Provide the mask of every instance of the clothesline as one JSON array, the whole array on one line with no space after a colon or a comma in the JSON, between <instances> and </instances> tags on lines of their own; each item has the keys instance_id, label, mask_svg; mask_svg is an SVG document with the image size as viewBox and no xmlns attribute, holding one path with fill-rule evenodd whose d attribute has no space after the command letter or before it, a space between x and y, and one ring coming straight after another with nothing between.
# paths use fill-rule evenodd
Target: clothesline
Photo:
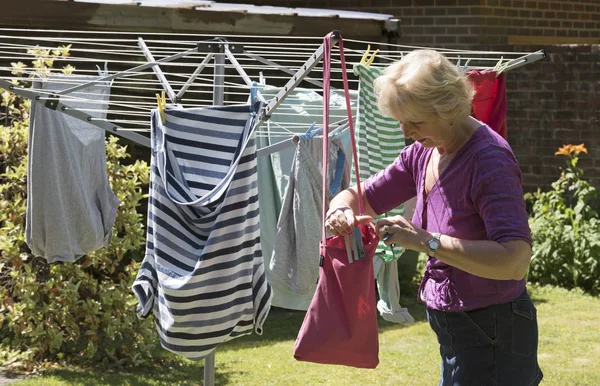
<instances>
[{"instance_id":1,"label":"clothesline","mask_svg":"<svg viewBox=\"0 0 600 386\"><path fill-rule=\"evenodd\" d=\"M155 98L144 96L135 96L123 94L117 94L113 93L111 97L116 97L129 98L138 100L142 100L130 103L124 102L115 103L115 101L99 101L93 98L84 98L76 96L81 92L75 92L61 98L62 102L72 102L107 105L112 105L112 104L128 106L145 105L151 107L156 107ZM295 116L297 113L294 107L284 104L279 107L279 114L289 111L291 115ZM36 100L43 101L52 99L52 93L42 90L38 92L44 96L37 97ZM316 113L321 111L322 107L318 106L312 106L308 105L303 107L303 110L312 111ZM247 96L247 93L225 92L225 95L236 95ZM192 102L211 102L209 99L188 99ZM299 102L303 100L298 98L290 97L287 102L297 101ZM101 94L93 93L84 93L80 93L89 96L98 96ZM153 102L144 102L143 100L148 100ZM108 109L103 111L109 111Z\"/></svg>"},{"instance_id":2,"label":"clothesline","mask_svg":"<svg viewBox=\"0 0 600 386\"><path fill-rule=\"evenodd\" d=\"M60 33L62 35L70 34L78 36L74 38L36 36L38 37L19 36L19 39L60 42L69 39L74 42L124 42L137 44L137 36L159 36L164 37L183 36L190 37L190 40L155 40L149 39L145 41L148 43L179 44L186 45L195 45L198 40L214 38L215 34L197 34L175 33L134 32L118 31L118 35L130 35L136 37L131 39L115 38L94 38L84 37L80 35L114 35L116 31L98 31L64 30L28 29L12 28L0 28L0 31L17 32L49 33L54 34ZM269 40L267 46L280 46L285 45L318 47L322 38L318 37L294 36L243 35L234 35L220 34L219 36L226 38L233 43L241 43L246 44L246 39L254 40L259 39ZM433 49L443 53L456 53L460 54L479 53L498 55L515 55L517 56L529 54L531 52L493 51L454 49L418 46L385 43L387 47L402 48L406 48L406 52L421 48ZM345 39L346 44L350 43L373 44L382 44L379 42L375 42L353 39ZM291 43L285 41L303 40L313 40L315 43ZM248 43L258 45L260 42ZM0 39L5 37L0 34ZM8 38L15 38L9 35ZM238 41L234 39L244 39Z\"/></svg>"},{"instance_id":3,"label":"clothesline","mask_svg":"<svg viewBox=\"0 0 600 386\"><path fill-rule=\"evenodd\" d=\"M38 57L40 50L54 51L67 44L69 55L52 58L55 69L48 71L57 75L62 67L68 64L75 66L74 75L98 76L98 68L102 68L104 76L112 76L110 98L102 103L97 100L98 95L76 91L59 95L63 111L69 112L68 102L76 102L84 107L76 109L84 113L107 113L107 118L90 118L91 123L101 121L106 125L114 124L113 131L148 131L150 110L156 107L156 94L169 87L172 91L169 97L173 103L176 92L182 98L179 102L186 107L208 106L214 104L214 93L221 93L225 105L247 102L252 82L265 82L267 88L273 90L290 81L290 75L301 73L300 78L291 88L303 87L318 99L323 79L321 62L317 60L310 64L310 69L303 72L310 60L315 58L323 38L242 35L222 36L223 40L215 41L213 35L159 34L161 38L174 40L160 40L152 33L119 32L119 38L113 38L114 33L103 31L24 30L0 28L0 80L27 82L41 71L30 63ZM518 62L517 58L530 53L440 49L434 48L466 70L475 69L490 69L503 63ZM346 53L350 87L355 91L358 87L358 78L352 74L352 67L360 61L368 45L380 46L380 43L346 39ZM420 47L387 44L382 46L372 66L384 66L400 58L406 53ZM270 107L277 107L278 116L291 121L299 112L291 105L304 102L285 93L282 100L272 99ZM291 135L305 127L286 124L294 132L271 124L267 132ZM338 55L333 55L331 72L334 78L340 78L341 70ZM52 83L77 86L81 81L71 81L68 76L52 77ZM207 46L210 42L227 45L232 52L218 52ZM52 102L54 96L39 89L38 101ZM302 106L306 113L320 115L321 106ZM24 66L15 76L11 63L24 62ZM139 67L151 60L157 63L158 67L153 70L151 66ZM7 34L15 31L24 32L16 37ZM42 35L60 33L60 37ZM260 122L268 122L268 117L263 117ZM86 105L95 109L86 111ZM38 36L23 36L34 33ZM258 135L263 134L259 127Z\"/></svg>"},{"instance_id":4,"label":"clothesline","mask_svg":"<svg viewBox=\"0 0 600 386\"><path fill-rule=\"evenodd\" d=\"M270 55L278 59L278 62L293 63L302 64L306 59L306 54L315 50L306 50L300 53L298 49L294 49L294 53L290 53L264 49L266 50L245 50L244 54L239 56L237 60L250 62L255 60L249 57L243 55L259 55L265 57ZM31 58L35 58L38 54L26 52L29 50L46 50L51 51L57 49L57 47L44 46L8 45L0 43L0 48L21 49L25 51L16 56L14 51L0 50L0 54L9 55L0 59L18 59L27 60ZM70 48L69 53L97 53L105 55L116 55L143 58L143 55L123 50L92 49L82 50L83 49ZM460 59L470 59L477 62L484 62L495 63L499 61L499 58L495 56L486 57L481 54L475 55L447 53L445 56L452 61L456 61ZM390 61L398 60L408 52L403 52L384 50L379 50L380 58L385 58ZM55 60L60 61L87 62L98 62L98 59L81 57L76 57L72 55L67 57L56 57ZM175 54L180 51L174 50L163 50L155 48L151 48L152 52L166 56ZM364 52L358 50L348 49L347 58L360 58ZM132 60L102 59L109 63L115 62L127 64L135 64L139 62ZM193 66L193 63L181 63L173 62L165 65L180 67L186 67ZM192 54L187 57L193 59L203 58L206 55L198 54ZM512 59L508 53L500 59L504 62ZM339 60L334 59L331 62L339 64ZM225 54L216 53L215 56L225 56ZM207 67L213 67L214 65L208 64Z\"/></svg>"},{"instance_id":5,"label":"clothesline","mask_svg":"<svg viewBox=\"0 0 600 386\"><path fill-rule=\"evenodd\" d=\"M261 46L262 50L254 49L252 45L241 43L245 48L245 53L257 55L274 55L285 58L300 58L296 60L286 59L290 62L303 62L307 54L315 50L311 48L283 47L278 47L276 52L271 45L267 46ZM139 49L119 49L107 50L106 48L90 49L83 49L70 47L69 52L96 53L100 53L108 55L115 55L139 57L144 57L139 53ZM18 48L26 50L56 50L57 46L48 46L17 44L13 44L0 42L0 47L5 48ZM488 57L483 54L491 54L487 52L484 53L477 51L472 53L467 52L462 54L463 59L466 55L473 60L488 61L498 61L497 57ZM379 49L379 53L390 58L390 60L396 60L408 52L403 52ZM171 55L181 51L171 48L151 47L152 51L156 54ZM362 56L362 52L351 49L347 49L346 57L358 57ZM450 60L457 60L461 53L447 52L441 52ZM520 56L520 53L509 52L511 53L502 53L507 56L504 60L511 60L510 56ZM12 54L14 51L0 51L0 53L7 54ZM200 54L191 54L190 58L203 56ZM35 56L35 54L25 52L22 55ZM250 60L252 59L241 56L239 60ZM58 57L57 59L67 60L73 57L65 58ZM172 63L172 65L182 65L178 63ZM79 60L94 60L82 58ZM294 51L289 53L284 51ZM216 53L215 55L225 55Z\"/></svg>"},{"instance_id":6,"label":"clothesline","mask_svg":"<svg viewBox=\"0 0 600 386\"><path fill-rule=\"evenodd\" d=\"M148 77L149 73L147 72L133 72L126 77L121 78L121 82L130 84L134 81L128 79L138 76ZM82 74L97 75L99 71L92 69L77 69L75 73ZM31 67L26 67L19 70L19 72L26 73L33 75L39 73L38 70ZM185 78L189 77L189 74L184 73L164 72L164 74L169 76ZM268 79L278 79L285 80L289 79L289 76L281 75L269 75ZM24 81L30 80L30 78L26 78L14 76L0 76L0 78L7 79L18 79ZM253 69L265 71L275 70L274 68L256 67ZM248 88L248 86L229 81L225 86L234 86L237 84L241 85L246 88ZM312 76L305 79L311 79L317 81L322 81L322 77L316 76ZM9 72L14 70L10 67L0 67L0 71L4 71ZM218 77L231 78L232 74L224 74L222 75L215 75ZM168 82L172 84L185 84L185 82L173 80L173 81ZM146 83L161 85L157 82L152 80L145 80ZM109 71L108 74L113 75L118 73L118 71ZM234 66L226 66L226 69L234 69ZM349 80L350 83L357 83L355 79ZM335 70L330 73L337 73L341 71L335 71ZM298 69L293 67L288 67L288 69ZM144 80L135 80L139 82L144 82ZM194 87L200 84L194 83ZM317 72L321 68L316 68ZM59 71L56 68L54 72ZM210 82L206 77L205 80ZM64 83L68 81L60 81ZM232 75L238 77L238 75Z\"/></svg>"},{"instance_id":7,"label":"clothesline","mask_svg":"<svg viewBox=\"0 0 600 386\"><path fill-rule=\"evenodd\" d=\"M117 114L124 114L135 118L129 119L112 119L90 118L91 123L100 121L131 125L136 126L145 126L143 129L138 127L122 129L120 131L149 132L149 122L144 120L134 119L142 117L147 118L152 108L156 107L154 99L150 97L137 97L129 95L121 95L112 93L112 97L133 98L151 100L153 102L148 102L138 101L134 103L127 103L111 101L103 101L97 99L102 94L79 92L77 91L72 94L67 95L61 99L64 103L75 102L79 104L88 104L92 106L107 105L106 109L98 108L89 109L84 107L77 109L89 113L95 112ZM291 122L285 125L292 130L283 127L275 123L267 130L257 130L257 136L283 136L288 137L297 133L298 129L306 129L306 124ZM278 110L278 116L281 118L289 118L290 121L298 115L297 111L291 106L285 105L281 105ZM190 103L185 104L189 107L201 107L212 103L211 99L189 99ZM318 115L323 107L306 105L308 106L303 106L303 110ZM44 101L51 100L51 93L40 89L40 93L46 95L36 99L40 101ZM121 110L108 108L108 105L133 108L137 108L141 111L135 111ZM346 114L331 114L331 118L337 120L345 118ZM301 100L297 98L290 97L287 102L297 101ZM83 94L91 98L80 98L76 94ZM231 93L234 94L247 96L247 93ZM66 84L73 84L73 81L67 81ZM63 111L72 110L69 108L63 108ZM228 105L233 103L224 103Z\"/></svg>"},{"instance_id":8,"label":"clothesline","mask_svg":"<svg viewBox=\"0 0 600 386\"><path fill-rule=\"evenodd\" d=\"M80 92L77 91L60 98L62 101L67 102L69 101L81 103L99 104L108 105L113 104L114 101L99 101L93 98L102 94L92 92L88 93ZM156 99L148 96L136 96L124 94L120 94L112 93L111 96L116 97L129 98L139 100L139 102L131 103L133 105L141 105L145 104L156 107L155 104ZM43 90L39 90L38 93L43 94L35 100L43 101L53 99L53 93ZM303 107L304 110L312 110L319 113L323 108L320 106L314 106L308 105ZM279 111L291 110L295 111L294 106L284 104L279 107ZM225 92L224 95L234 95L247 97L249 93ZM296 101L303 101L303 99L292 97L286 100L289 102ZM77 94L84 94L91 97L90 98L82 97L78 97ZM201 101L201 99L189 99L189 101ZM143 102L143 100L150 100L153 102ZM60 82L52 82L55 84L60 84ZM127 104L127 102L120 102L123 104Z\"/></svg>"},{"instance_id":9,"label":"clothesline","mask_svg":"<svg viewBox=\"0 0 600 386\"><path fill-rule=\"evenodd\" d=\"M151 91L160 92L161 88L160 85L148 80L140 79L136 79L137 80L124 81L115 80L112 85L116 89ZM223 85L217 85L216 88L237 89L246 90L246 92L224 91L226 94L235 95L243 95L247 96L250 86L240 83L228 81ZM67 78L63 76L61 77L52 77L52 83L59 84L80 84L77 82L73 82L68 79L60 79L62 78ZM198 88L203 87L208 87L212 88L213 84L211 80L206 78L202 79L204 83L195 82L194 87ZM0 79L11 80L17 80L21 82L26 82L31 81L30 77L10 77L5 76L0 78ZM91 70L80 72L87 75L97 76L98 72ZM182 85L186 82L170 81L170 85ZM269 79L288 79L285 77L269 77ZM192 89L186 92L207 92ZM148 87L134 86L138 84L145 86L157 86L152 88ZM29 74L34 75L37 73L32 71ZM144 74L144 76L148 76L148 74ZM147 97L153 99L155 98Z\"/></svg>"}]
</instances>

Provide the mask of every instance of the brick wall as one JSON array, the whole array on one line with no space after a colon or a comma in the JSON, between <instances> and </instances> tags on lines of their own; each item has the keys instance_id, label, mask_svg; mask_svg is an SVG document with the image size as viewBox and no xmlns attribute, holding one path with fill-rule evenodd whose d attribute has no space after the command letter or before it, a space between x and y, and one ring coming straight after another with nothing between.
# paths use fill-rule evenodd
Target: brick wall
<instances>
[{"instance_id":1,"label":"brick wall","mask_svg":"<svg viewBox=\"0 0 600 386\"><path fill-rule=\"evenodd\" d=\"M393 14L402 20L402 30L403 42L408 44L469 46L481 44L600 44L600 3L596 0L579 0L575 1L547 0L526 1L522 0L428 0L398 1L370 0L370 6L356 9Z\"/></svg>"},{"instance_id":2,"label":"brick wall","mask_svg":"<svg viewBox=\"0 0 600 386\"><path fill-rule=\"evenodd\" d=\"M508 0L487 0L481 10L482 18L482 31L487 40L493 40L497 43L519 44L524 43L553 43L577 43L581 44L600 43L600 3L596 0L554 1L538 0L534 1Z\"/></svg>"},{"instance_id":3,"label":"brick wall","mask_svg":"<svg viewBox=\"0 0 600 386\"><path fill-rule=\"evenodd\" d=\"M600 187L600 76L600 45L558 45L546 47L547 59L528 66L524 66L507 74L508 130L509 141L519 161L524 177L525 190L530 191L535 190L538 186L545 187L558 177L558 166L564 166L564 157L554 156L554 152L564 144L574 144L585 143L589 153L580 157L580 165L596 187ZM537 47L518 47L519 49L532 50Z\"/></svg>"},{"instance_id":4,"label":"brick wall","mask_svg":"<svg viewBox=\"0 0 600 386\"><path fill-rule=\"evenodd\" d=\"M453 46L458 48L483 44L600 44L600 1L596 0L406 0L253 0L256 5L265 5L343 9L392 14L402 20L402 36L404 44L419 45ZM227 0L227 2L247 3L247 0Z\"/></svg>"}]
</instances>

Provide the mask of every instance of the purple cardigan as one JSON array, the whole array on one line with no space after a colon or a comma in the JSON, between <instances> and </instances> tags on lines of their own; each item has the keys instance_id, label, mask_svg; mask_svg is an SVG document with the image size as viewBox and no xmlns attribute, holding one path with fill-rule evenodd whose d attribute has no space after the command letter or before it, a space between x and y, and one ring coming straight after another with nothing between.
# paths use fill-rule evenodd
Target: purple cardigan
<instances>
[{"instance_id":1,"label":"purple cardigan","mask_svg":"<svg viewBox=\"0 0 600 386\"><path fill-rule=\"evenodd\" d=\"M437 181L426 199L424 191L425 170L433 149L424 147L417 142L404 148L392 165L366 180L365 196L377 214L385 213L413 197L417 196L416 207L412 221L416 225L428 231L468 240L492 240L498 242L506 242L510 240L522 240L532 243L522 189L522 179L518 163L508 143L485 124L478 128L465 145L461 148ZM470 274L430 257L427 263L426 270L419 292L419 297L429 308L445 311L467 311L513 300L525 290L525 280L496 280L483 278Z\"/></svg>"}]
</instances>

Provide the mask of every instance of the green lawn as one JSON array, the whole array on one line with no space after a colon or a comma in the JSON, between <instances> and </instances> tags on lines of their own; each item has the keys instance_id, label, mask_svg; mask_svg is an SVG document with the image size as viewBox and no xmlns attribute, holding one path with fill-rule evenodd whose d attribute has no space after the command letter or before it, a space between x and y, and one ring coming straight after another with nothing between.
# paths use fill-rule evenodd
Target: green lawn
<instances>
[{"instance_id":1,"label":"green lawn","mask_svg":"<svg viewBox=\"0 0 600 386\"><path fill-rule=\"evenodd\" d=\"M404 326L380 321L380 364L376 370L361 370L336 366L327 366L296 362L292 355L293 344L303 318L303 313L273 309L265 326L265 335L243 337L218 348L216 355L216 385L432 385L437 384L439 366L436 341L425 319L424 308L410 297L403 299L403 305L408 307L417 321L414 325ZM533 287L530 292L538 309L540 328L539 360L545 375L545 385L600 385L600 299L579 293L548 287L537 288ZM74 369L47 372L43 375L14 383L19 386L100 385L201 385L203 369L202 363L180 362L174 361L172 366L119 373Z\"/></svg>"}]
</instances>

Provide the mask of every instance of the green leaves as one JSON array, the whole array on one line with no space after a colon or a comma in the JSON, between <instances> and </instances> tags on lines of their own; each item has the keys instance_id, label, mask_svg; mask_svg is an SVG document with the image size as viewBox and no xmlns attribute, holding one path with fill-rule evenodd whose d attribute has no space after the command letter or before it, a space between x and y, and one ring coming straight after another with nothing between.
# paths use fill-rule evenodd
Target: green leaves
<instances>
[{"instance_id":1,"label":"green leaves","mask_svg":"<svg viewBox=\"0 0 600 386\"><path fill-rule=\"evenodd\" d=\"M533 239L532 259L528 276L530 281L561 286L567 288L579 288L594 293L600 292L600 222L597 211L589 204L597 197L597 190L583 179L583 170L577 167L579 153L588 153L582 145L574 147L576 151L567 152L569 157L559 179L552 184L552 189L546 192L539 191L525 196L526 200L533 204L533 211L530 221Z\"/></svg>"},{"instance_id":2,"label":"green leaves","mask_svg":"<svg viewBox=\"0 0 600 386\"><path fill-rule=\"evenodd\" d=\"M149 166L143 161L131 161L126 147L120 145L116 137L107 138L107 169L112 189L121 200L113 230L113 237L110 246L82 258L77 263L56 263L49 265L44 259L32 256L25 242L26 197L27 191L27 143L30 102L1 89L0 124L0 365L30 370L45 363L67 361L76 364L115 366L128 366L144 364L152 360L151 354L158 344L151 319L140 321L135 314L136 301L130 289L138 269L145 244L144 216L138 209L145 198L149 176ZM55 59L68 57L69 45L53 50L36 48L30 51L38 56L32 65L44 74L48 74ZM14 62L12 70L24 75L33 68ZM68 71L75 69L67 64Z\"/></svg>"}]
</instances>

